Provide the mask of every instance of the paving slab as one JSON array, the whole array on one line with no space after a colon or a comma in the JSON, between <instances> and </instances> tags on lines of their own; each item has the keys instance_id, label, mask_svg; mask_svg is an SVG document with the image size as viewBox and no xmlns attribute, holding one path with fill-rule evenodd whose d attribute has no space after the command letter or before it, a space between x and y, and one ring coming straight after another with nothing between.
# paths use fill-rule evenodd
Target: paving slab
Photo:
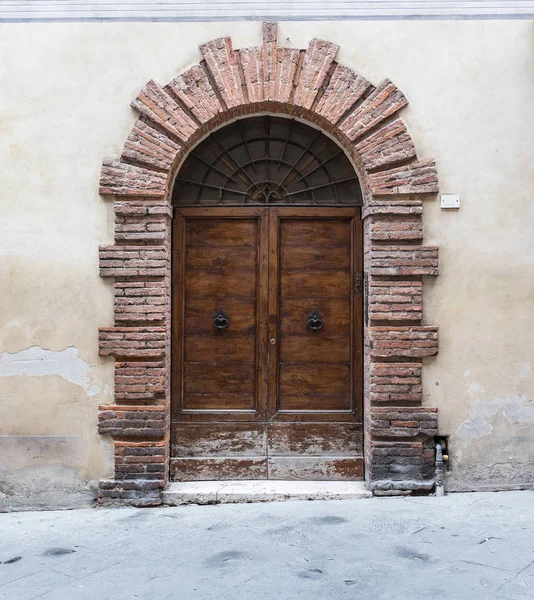
<instances>
[{"instance_id":1,"label":"paving slab","mask_svg":"<svg viewBox=\"0 0 534 600\"><path fill-rule=\"evenodd\" d=\"M0 514L0 600L223 600L256 599L355 600L480 599L523 600L534 596L534 492L452 494L444 497L376 498L358 500L314 501L179 506L150 509L104 509Z\"/></svg>"}]
</instances>

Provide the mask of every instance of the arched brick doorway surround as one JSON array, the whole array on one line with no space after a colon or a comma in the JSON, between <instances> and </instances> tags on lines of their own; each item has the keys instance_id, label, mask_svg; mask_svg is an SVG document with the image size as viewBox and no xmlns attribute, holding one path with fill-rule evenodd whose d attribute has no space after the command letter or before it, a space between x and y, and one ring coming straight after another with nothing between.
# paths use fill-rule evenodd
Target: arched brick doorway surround
<instances>
[{"instance_id":1,"label":"arched brick doorway surround","mask_svg":"<svg viewBox=\"0 0 534 600\"><path fill-rule=\"evenodd\" d=\"M423 245L422 198L439 190L434 160L418 161L413 142L398 113L408 102L401 92L389 79L375 87L360 75L335 61L338 45L314 38L305 50L278 47L277 24L264 23L262 47L233 50L230 38L220 38L200 46L204 59L162 87L150 80L131 106L141 114L125 144L120 160L104 160L99 193L114 199L115 221L115 245L100 247L100 276L115 278L115 326L100 328L100 355L115 357L115 404L99 407L99 432L113 436L115 451L115 479L100 482L99 501L149 505L160 503L160 492L167 482L169 453L170 355L171 193L176 170L192 147L213 130L236 118L265 112L298 118L328 133L347 151L357 170L364 193L365 347L364 399L366 481L374 493L397 494L433 488L433 437L437 431L437 409L422 406L422 359L437 353L437 327L422 326L422 276L438 275L438 248Z\"/></svg>"}]
</instances>

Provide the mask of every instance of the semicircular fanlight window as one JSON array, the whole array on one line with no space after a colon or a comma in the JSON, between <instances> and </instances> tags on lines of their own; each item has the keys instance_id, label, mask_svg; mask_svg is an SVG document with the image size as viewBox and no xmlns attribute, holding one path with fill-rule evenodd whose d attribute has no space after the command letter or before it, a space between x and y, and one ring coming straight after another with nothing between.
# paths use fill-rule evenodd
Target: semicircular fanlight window
<instances>
[{"instance_id":1,"label":"semicircular fanlight window","mask_svg":"<svg viewBox=\"0 0 534 600\"><path fill-rule=\"evenodd\" d=\"M319 131L293 119L265 115L236 121L216 131L203 141L188 155L177 176L173 193L173 204L181 206L210 205L346 205L358 206L363 204L359 181L352 165L343 151L334 141Z\"/></svg>"}]
</instances>

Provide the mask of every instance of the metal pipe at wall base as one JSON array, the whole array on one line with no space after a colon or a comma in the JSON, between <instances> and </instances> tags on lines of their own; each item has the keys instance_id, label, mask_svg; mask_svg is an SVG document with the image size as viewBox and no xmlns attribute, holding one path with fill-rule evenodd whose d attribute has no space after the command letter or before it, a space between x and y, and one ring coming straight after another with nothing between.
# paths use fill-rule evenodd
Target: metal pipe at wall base
<instances>
[{"instance_id":1,"label":"metal pipe at wall base","mask_svg":"<svg viewBox=\"0 0 534 600\"><path fill-rule=\"evenodd\" d=\"M444 487L444 466L443 453L442 448L440 443L436 443L435 447L436 451L435 466L435 496L440 497L444 496L445 492Z\"/></svg>"}]
</instances>

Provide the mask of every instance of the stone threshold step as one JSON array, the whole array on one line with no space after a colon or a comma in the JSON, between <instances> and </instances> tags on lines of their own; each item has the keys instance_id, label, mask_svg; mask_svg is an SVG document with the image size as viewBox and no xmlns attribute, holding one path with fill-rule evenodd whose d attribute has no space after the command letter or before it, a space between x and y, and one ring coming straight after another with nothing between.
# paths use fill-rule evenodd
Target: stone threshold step
<instances>
[{"instance_id":1,"label":"stone threshold step","mask_svg":"<svg viewBox=\"0 0 534 600\"><path fill-rule=\"evenodd\" d=\"M187 504L208 504L266 502L294 500L341 500L367 498L371 498L372 494L365 486L364 482L324 481L279 481L269 480L239 481L230 481L177 482L168 484L162 495L163 503L172 506Z\"/></svg>"}]
</instances>

